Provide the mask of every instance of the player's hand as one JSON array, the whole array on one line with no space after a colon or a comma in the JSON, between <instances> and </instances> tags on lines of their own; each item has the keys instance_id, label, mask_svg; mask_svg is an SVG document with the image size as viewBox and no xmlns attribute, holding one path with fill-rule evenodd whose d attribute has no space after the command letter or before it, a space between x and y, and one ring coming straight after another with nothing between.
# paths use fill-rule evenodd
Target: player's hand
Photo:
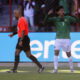
<instances>
[{"instance_id":1,"label":"player's hand","mask_svg":"<svg viewBox=\"0 0 80 80\"><path fill-rule=\"evenodd\" d=\"M77 14L73 13L72 12L72 16L75 16Z\"/></svg>"},{"instance_id":2,"label":"player's hand","mask_svg":"<svg viewBox=\"0 0 80 80\"><path fill-rule=\"evenodd\" d=\"M13 33L9 35L9 37L13 37Z\"/></svg>"},{"instance_id":3,"label":"player's hand","mask_svg":"<svg viewBox=\"0 0 80 80\"><path fill-rule=\"evenodd\" d=\"M53 13L53 9L52 9L48 12L48 16L49 15Z\"/></svg>"},{"instance_id":4,"label":"player's hand","mask_svg":"<svg viewBox=\"0 0 80 80\"><path fill-rule=\"evenodd\" d=\"M20 41L19 44L19 46L22 46L22 41Z\"/></svg>"}]
</instances>

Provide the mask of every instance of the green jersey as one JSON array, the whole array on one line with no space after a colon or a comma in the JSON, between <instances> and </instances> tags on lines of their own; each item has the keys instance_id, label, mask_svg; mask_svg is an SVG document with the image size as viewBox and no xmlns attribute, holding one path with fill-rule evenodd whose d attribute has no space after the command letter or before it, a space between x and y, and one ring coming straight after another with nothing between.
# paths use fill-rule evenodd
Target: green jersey
<instances>
[{"instance_id":1,"label":"green jersey","mask_svg":"<svg viewBox=\"0 0 80 80\"><path fill-rule=\"evenodd\" d=\"M70 39L70 23L73 22L75 23L79 21L77 17L67 16L62 17L64 18L56 17L49 18L47 15L46 20L46 21L50 22L54 22L54 24L56 27L56 38L59 39Z\"/></svg>"}]
</instances>

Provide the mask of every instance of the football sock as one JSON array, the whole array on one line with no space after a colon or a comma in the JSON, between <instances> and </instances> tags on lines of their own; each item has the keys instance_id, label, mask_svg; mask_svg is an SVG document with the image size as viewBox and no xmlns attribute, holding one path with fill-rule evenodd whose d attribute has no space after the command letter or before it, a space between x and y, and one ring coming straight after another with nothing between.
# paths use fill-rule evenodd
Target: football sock
<instances>
[{"instance_id":1,"label":"football sock","mask_svg":"<svg viewBox=\"0 0 80 80\"><path fill-rule=\"evenodd\" d=\"M73 69L73 64L72 57L69 57L69 61L70 69Z\"/></svg>"},{"instance_id":2,"label":"football sock","mask_svg":"<svg viewBox=\"0 0 80 80\"><path fill-rule=\"evenodd\" d=\"M19 61L19 56L15 56L15 61L13 70L17 70L18 65Z\"/></svg>"},{"instance_id":3,"label":"football sock","mask_svg":"<svg viewBox=\"0 0 80 80\"><path fill-rule=\"evenodd\" d=\"M58 68L58 56L54 56L54 69L57 70Z\"/></svg>"},{"instance_id":4,"label":"football sock","mask_svg":"<svg viewBox=\"0 0 80 80\"><path fill-rule=\"evenodd\" d=\"M40 68L42 68L42 66L38 61L32 54L29 58Z\"/></svg>"}]
</instances>

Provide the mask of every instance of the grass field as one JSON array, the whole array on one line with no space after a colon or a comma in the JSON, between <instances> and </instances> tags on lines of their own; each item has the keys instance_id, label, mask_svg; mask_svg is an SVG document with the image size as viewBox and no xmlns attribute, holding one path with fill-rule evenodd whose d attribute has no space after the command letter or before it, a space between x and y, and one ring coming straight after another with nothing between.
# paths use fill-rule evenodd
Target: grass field
<instances>
[{"instance_id":1,"label":"grass field","mask_svg":"<svg viewBox=\"0 0 80 80\"><path fill-rule=\"evenodd\" d=\"M0 67L0 80L80 80L80 68L76 68L75 73L70 73L70 71L68 68L67 70L61 69L63 70L59 69L59 73L57 74L53 74L49 73L51 72L53 68L45 68L47 69L43 70L45 71L39 74L37 71L37 68L35 67L26 67L22 68L24 67L19 67L18 70L19 72L14 74L12 73L6 73L6 71L7 71L11 68L7 67Z\"/></svg>"}]
</instances>

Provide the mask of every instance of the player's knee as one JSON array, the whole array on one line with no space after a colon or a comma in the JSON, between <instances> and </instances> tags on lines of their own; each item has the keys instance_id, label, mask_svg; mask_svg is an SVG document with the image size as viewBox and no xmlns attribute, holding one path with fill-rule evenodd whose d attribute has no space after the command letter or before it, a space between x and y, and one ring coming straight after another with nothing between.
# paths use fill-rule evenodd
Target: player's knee
<instances>
[{"instance_id":1,"label":"player's knee","mask_svg":"<svg viewBox=\"0 0 80 80\"><path fill-rule=\"evenodd\" d=\"M70 52L66 52L67 56L70 57L71 55L71 53Z\"/></svg>"},{"instance_id":2,"label":"player's knee","mask_svg":"<svg viewBox=\"0 0 80 80\"><path fill-rule=\"evenodd\" d=\"M25 52L27 56L27 57L31 57L31 55L30 51L26 52Z\"/></svg>"},{"instance_id":3,"label":"player's knee","mask_svg":"<svg viewBox=\"0 0 80 80\"><path fill-rule=\"evenodd\" d=\"M31 58L31 54L27 54L28 59L30 56Z\"/></svg>"},{"instance_id":4,"label":"player's knee","mask_svg":"<svg viewBox=\"0 0 80 80\"><path fill-rule=\"evenodd\" d=\"M30 56L28 53L27 55L28 59Z\"/></svg>"},{"instance_id":5,"label":"player's knee","mask_svg":"<svg viewBox=\"0 0 80 80\"><path fill-rule=\"evenodd\" d=\"M59 55L59 51L57 49L55 52L55 56L58 56Z\"/></svg>"}]
</instances>

